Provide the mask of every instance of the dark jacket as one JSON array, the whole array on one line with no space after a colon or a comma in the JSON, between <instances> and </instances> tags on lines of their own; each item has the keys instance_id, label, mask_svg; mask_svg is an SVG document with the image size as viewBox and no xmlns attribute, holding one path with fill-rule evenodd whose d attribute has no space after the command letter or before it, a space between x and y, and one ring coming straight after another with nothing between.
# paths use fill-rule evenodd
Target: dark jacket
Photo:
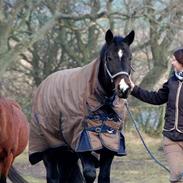
<instances>
[{"instance_id":1,"label":"dark jacket","mask_svg":"<svg viewBox=\"0 0 183 183\"><path fill-rule=\"evenodd\" d=\"M182 141L183 139L183 82L179 80L173 75L168 81L163 84L162 88L161 88L157 91L148 91L141 88L137 86L136 85L131 93L131 95L147 103L156 105L160 105L166 103L167 103L166 108L165 118L165 122L163 131L163 135L175 141Z\"/></svg>"}]
</instances>

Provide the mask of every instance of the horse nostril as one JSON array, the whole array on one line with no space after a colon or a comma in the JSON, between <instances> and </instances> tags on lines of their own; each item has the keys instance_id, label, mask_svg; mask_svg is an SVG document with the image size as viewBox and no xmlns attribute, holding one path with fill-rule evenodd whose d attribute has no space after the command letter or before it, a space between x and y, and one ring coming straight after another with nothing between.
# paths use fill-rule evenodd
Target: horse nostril
<instances>
[{"instance_id":1,"label":"horse nostril","mask_svg":"<svg viewBox=\"0 0 183 183\"><path fill-rule=\"evenodd\" d=\"M127 85L124 79L121 79L120 83L119 83L118 87L121 92L125 92L126 90L130 88L128 84Z\"/></svg>"}]
</instances>

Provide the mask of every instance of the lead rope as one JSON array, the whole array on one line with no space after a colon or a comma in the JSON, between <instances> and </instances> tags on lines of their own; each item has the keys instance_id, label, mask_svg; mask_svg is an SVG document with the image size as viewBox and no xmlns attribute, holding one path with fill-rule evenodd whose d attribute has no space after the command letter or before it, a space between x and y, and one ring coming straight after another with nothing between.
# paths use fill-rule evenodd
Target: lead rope
<instances>
[{"instance_id":1,"label":"lead rope","mask_svg":"<svg viewBox=\"0 0 183 183\"><path fill-rule=\"evenodd\" d=\"M149 155L155 162L169 173L170 173L170 170L165 166L158 160L157 160L153 154L151 152L147 146L141 134L139 129L138 128L137 123L132 114L129 108L127 100L125 101L125 105L126 107L128 112L131 119L138 134L141 140L141 141L143 144L146 150Z\"/></svg>"}]
</instances>

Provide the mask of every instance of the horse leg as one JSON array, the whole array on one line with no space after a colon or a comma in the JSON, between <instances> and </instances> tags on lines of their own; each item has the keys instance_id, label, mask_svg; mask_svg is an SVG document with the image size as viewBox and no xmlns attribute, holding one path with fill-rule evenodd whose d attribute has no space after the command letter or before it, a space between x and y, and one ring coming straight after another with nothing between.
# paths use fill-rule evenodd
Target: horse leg
<instances>
[{"instance_id":1,"label":"horse leg","mask_svg":"<svg viewBox=\"0 0 183 183\"><path fill-rule=\"evenodd\" d=\"M1 165L0 174L0 183L6 183L6 178L8 175L8 173L14 159L14 157L12 153L8 154L7 156L0 160L0 167Z\"/></svg>"},{"instance_id":2,"label":"horse leg","mask_svg":"<svg viewBox=\"0 0 183 183\"><path fill-rule=\"evenodd\" d=\"M57 160L53 157L49 157L49 155L45 153L43 156L43 159L44 165L46 169L46 173L47 183L59 183L59 176L58 167Z\"/></svg>"},{"instance_id":3,"label":"horse leg","mask_svg":"<svg viewBox=\"0 0 183 183\"><path fill-rule=\"evenodd\" d=\"M0 164L0 183L6 183L6 177L2 172L3 163L1 161Z\"/></svg>"},{"instance_id":4,"label":"horse leg","mask_svg":"<svg viewBox=\"0 0 183 183\"><path fill-rule=\"evenodd\" d=\"M98 178L98 183L110 183L110 173L112 161L114 157L114 154L110 152L102 152L100 155L100 170Z\"/></svg>"},{"instance_id":5,"label":"horse leg","mask_svg":"<svg viewBox=\"0 0 183 183\"><path fill-rule=\"evenodd\" d=\"M58 165L60 176L60 183L83 183L84 181L83 177L80 170L78 163L78 157L76 153L69 151L63 151L60 156L59 164Z\"/></svg>"},{"instance_id":6,"label":"horse leg","mask_svg":"<svg viewBox=\"0 0 183 183\"><path fill-rule=\"evenodd\" d=\"M5 176L0 174L0 183L6 183L6 177Z\"/></svg>"},{"instance_id":7,"label":"horse leg","mask_svg":"<svg viewBox=\"0 0 183 183\"><path fill-rule=\"evenodd\" d=\"M79 157L81 161L83 168L83 174L85 178L86 183L93 183L96 177L96 171L95 164L93 160L93 158L91 152L82 152L84 153L79 153Z\"/></svg>"}]
</instances>

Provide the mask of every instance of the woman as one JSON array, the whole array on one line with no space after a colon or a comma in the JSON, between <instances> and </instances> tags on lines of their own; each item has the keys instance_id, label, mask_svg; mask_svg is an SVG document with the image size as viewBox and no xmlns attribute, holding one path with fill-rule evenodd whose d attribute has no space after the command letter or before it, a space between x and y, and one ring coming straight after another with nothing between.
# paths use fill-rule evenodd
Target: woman
<instances>
[{"instance_id":1,"label":"woman","mask_svg":"<svg viewBox=\"0 0 183 183\"><path fill-rule=\"evenodd\" d=\"M134 85L132 81L132 86L133 88L131 94L132 95L137 98L144 102L156 105L160 105L166 103L165 122L163 132L163 144L165 155L166 156L171 173L170 178L170 183L178 183L183 182L183 48L180 48L175 51L171 60L172 65L174 69L173 75L163 85L158 91L148 91Z\"/></svg>"}]
</instances>

